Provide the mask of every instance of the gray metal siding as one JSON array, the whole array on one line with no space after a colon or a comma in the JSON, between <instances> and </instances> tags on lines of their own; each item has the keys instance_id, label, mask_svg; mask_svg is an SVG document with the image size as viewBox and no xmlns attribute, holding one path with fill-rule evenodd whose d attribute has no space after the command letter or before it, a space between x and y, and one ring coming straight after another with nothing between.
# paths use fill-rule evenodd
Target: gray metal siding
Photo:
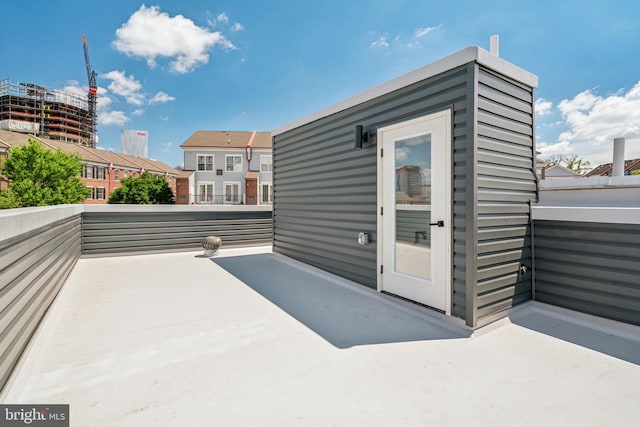
<instances>
[{"instance_id":1,"label":"gray metal siding","mask_svg":"<svg viewBox=\"0 0 640 427\"><path fill-rule=\"evenodd\" d=\"M534 239L536 259L535 288L535 300L607 318L640 325L640 247L637 243L640 239L640 229L639 225L537 220L534 225Z\"/></svg>"},{"instance_id":2,"label":"gray metal siding","mask_svg":"<svg viewBox=\"0 0 640 427\"><path fill-rule=\"evenodd\" d=\"M274 136L274 251L310 264L372 288L377 286L377 259L376 244L377 210L377 151L374 143L360 150L354 149L354 130L356 125L362 125L367 129L374 129L448 109L453 108L454 142L453 151L454 165L459 177L464 176L464 152L467 141L465 132L466 124L467 69L463 66L398 90L330 116ZM465 186L456 180L453 200L460 206L464 204ZM357 245L357 234L362 231L371 232L373 243L366 246ZM460 249L459 239L464 240L464 228L454 227L454 251ZM457 269L454 273L454 288L465 280L457 281ZM454 310L457 315L465 313Z\"/></svg>"},{"instance_id":3,"label":"gray metal siding","mask_svg":"<svg viewBox=\"0 0 640 427\"><path fill-rule=\"evenodd\" d=\"M48 308L60 289L81 254L81 223L80 214L51 224L4 241L0 242L0 389L4 386L17 362Z\"/></svg>"},{"instance_id":4,"label":"gray metal siding","mask_svg":"<svg viewBox=\"0 0 640 427\"><path fill-rule=\"evenodd\" d=\"M414 243L420 246L430 246L431 242L431 232L430 227L424 225L431 222L431 211L418 211L402 210L400 209L396 211L396 240L409 243Z\"/></svg>"},{"instance_id":5,"label":"gray metal siding","mask_svg":"<svg viewBox=\"0 0 640 427\"><path fill-rule=\"evenodd\" d=\"M353 149L353 131L357 123L371 130L449 108L453 110L452 179L453 224L452 235L452 314L466 320L468 325L476 327L485 319L531 297L531 241L529 203L538 196L534 164L533 121L533 89L475 64L471 63L335 114L290 130L274 137L274 250L373 288L377 282L376 250L376 189L377 151L370 147L359 150ZM358 231L370 231L373 237L373 244L364 247L356 244Z\"/></svg>"},{"instance_id":6,"label":"gray metal siding","mask_svg":"<svg viewBox=\"0 0 640 427\"><path fill-rule=\"evenodd\" d=\"M82 254L99 254L165 250L172 249L195 248L200 246L202 238L212 234L222 238L223 246L230 244L252 244L269 243L272 239L272 213L268 211L233 211L231 212L171 212L167 213L151 212L85 212L83 216L82 231Z\"/></svg>"},{"instance_id":7,"label":"gray metal siding","mask_svg":"<svg viewBox=\"0 0 640 427\"><path fill-rule=\"evenodd\" d=\"M535 174L533 139L533 89L506 78L482 67L478 67L476 124L477 130L477 146L475 163L476 183L476 223L477 235L476 284L475 288L476 304L473 322L467 319L467 325L476 326L482 323L483 318L493 315L531 298L531 272L532 268L530 220L530 202L537 199L537 182ZM526 272L521 271L522 266L526 267Z\"/></svg>"}]
</instances>

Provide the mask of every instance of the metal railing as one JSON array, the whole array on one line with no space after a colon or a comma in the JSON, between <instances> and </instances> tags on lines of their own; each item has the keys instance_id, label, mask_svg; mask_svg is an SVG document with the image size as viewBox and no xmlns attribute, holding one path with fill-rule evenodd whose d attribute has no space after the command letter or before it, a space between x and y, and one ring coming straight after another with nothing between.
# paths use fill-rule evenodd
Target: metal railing
<instances>
[{"instance_id":1,"label":"metal railing","mask_svg":"<svg viewBox=\"0 0 640 427\"><path fill-rule=\"evenodd\" d=\"M272 200L267 201L266 202L262 196L245 196L244 194L230 195L218 195L212 196L208 195L196 194L193 199L195 204L202 205L272 205Z\"/></svg>"}]
</instances>

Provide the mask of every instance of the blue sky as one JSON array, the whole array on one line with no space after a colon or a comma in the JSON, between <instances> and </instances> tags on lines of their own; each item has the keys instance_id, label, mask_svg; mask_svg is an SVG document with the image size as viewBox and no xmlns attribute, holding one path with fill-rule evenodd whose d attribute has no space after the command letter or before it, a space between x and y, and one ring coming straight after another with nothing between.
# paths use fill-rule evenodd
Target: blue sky
<instances>
[{"instance_id":1,"label":"blue sky","mask_svg":"<svg viewBox=\"0 0 640 427\"><path fill-rule=\"evenodd\" d=\"M499 33L501 57L537 75L537 143L544 156L575 153L595 164L611 161L612 139L621 135L627 138L627 158L640 156L640 1L491 1L458 1L453 8L442 2L422 0L322 1L168 1L111 0L103 2L64 0L34 0L3 2L0 77L86 93L87 86L81 34L87 37L92 65L99 74L99 148L120 150L120 129L149 130L149 156L175 166L184 161L179 145L196 130L249 130L268 131L473 44L489 49L489 36Z\"/></svg>"}]
</instances>

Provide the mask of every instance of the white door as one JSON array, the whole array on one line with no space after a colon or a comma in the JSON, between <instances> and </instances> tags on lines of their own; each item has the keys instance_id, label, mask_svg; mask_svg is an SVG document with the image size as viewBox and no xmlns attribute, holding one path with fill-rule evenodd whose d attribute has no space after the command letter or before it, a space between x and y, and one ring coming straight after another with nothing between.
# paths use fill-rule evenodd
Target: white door
<instances>
[{"instance_id":1,"label":"white door","mask_svg":"<svg viewBox=\"0 0 640 427\"><path fill-rule=\"evenodd\" d=\"M379 289L438 309L450 315L451 233L451 112L447 110L420 118L378 129L378 196L379 212L378 231Z\"/></svg>"}]
</instances>

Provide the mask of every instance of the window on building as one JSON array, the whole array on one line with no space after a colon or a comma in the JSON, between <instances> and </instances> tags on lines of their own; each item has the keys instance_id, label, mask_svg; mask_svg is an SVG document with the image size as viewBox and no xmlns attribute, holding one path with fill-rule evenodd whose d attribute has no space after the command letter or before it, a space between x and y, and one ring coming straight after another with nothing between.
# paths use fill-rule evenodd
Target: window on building
<instances>
[{"instance_id":1,"label":"window on building","mask_svg":"<svg viewBox=\"0 0 640 427\"><path fill-rule=\"evenodd\" d=\"M212 204L214 195L213 192L214 186L213 188L213 183L198 183L198 192L197 197L198 203L208 204Z\"/></svg>"},{"instance_id":2,"label":"window on building","mask_svg":"<svg viewBox=\"0 0 640 427\"><path fill-rule=\"evenodd\" d=\"M198 171L213 171L214 159L214 155L198 155L197 158L197 165Z\"/></svg>"},{"instance_id":3,"label":"window on building","mask_svg":"<svg viewBox=\"0 0 640 427\"><path fill-rule=\"evenodd\" d=\"M105 178L105 168L103 167L97 167L96 170L96 178L102 180L106 179Z\"/></svg>"},{"instance_id":4,"label":"window on building","mask_svg":"<svg viewBox=\"0 0 640 427\"><path fill-rule=\"evenodd\" d=\"M115 181L119 181L120 179L120 171L119 169L115 169L114 174L114 179Z\"/></svg>"},{"instance_id":5,"label":"window on building","mask_svg":"<svg viewBox=\"0 0 640 427\"><path fill-rule=\"evenodd\" d=\"M94 167L89 165L85 165L85 175L84 173L85 178L89 179L93 179L94 177Z\"/></svg>"},{"instance_id":6,"label":"window on building","mask_svg":"<svg viewBox=\"0 0 640 427\"><path fill-rule=\"evenodd\" d=\"M103 187L99 187L95 189L96 197L94 197L98 200L104 200L105 198L105 188Z\"/></svg>"},{"instance_id":7,"label":"window on building","mask_svg":"<svg viewBox=\"0 0 640 427\"><path fill-rule=\"evenodd\" d=\"M242 200L240 190L240 183L232 182L234 183L224 183L225 193L225 197L224 202L228 204L239 204Z\"/></svg>"},{"instance_id":8,"label":"window on building","mask_svg":"<svg viewBox=\"0 0 640 427\"><path fill-rule=\"evenodd\" d=\"M87 197L87 200L91 200L95 199L95 189L93 187L89 186L85 187L88 188L90 191Z\"/></svg>"},{"instance_id":9,"label":"window on building","mask_svg":"<svg viewBox=\"0 0 640 427\"><path fill-rule=\"evenodd\" d=\"M271 183L262 183L261 186L260 203L263 204L272 204L273 202L273 187Z\"/></svg>"},{"instance_id":10,"label":"window on building","mask_svg":"<svg viewBox=\"0 0 640 427\"><path fill-rule=\"evenodd\" d=\"M225 158L225 162L226 168L224 169L228 172L242 172L242 156L240 155L226 155Z\"/></svg>"},{"instance_id":11,"label":"window on building","mask_svg":"<svg viewBox=\"0 0 640 427\"><path fill-rule=\"evenodd\" d=\"M260 172L272 172L272 156L260 156Z\"/></svg>"},{"instance_id":12,"label":"window on building","mask_svg":"<svg viewBox=\"0 0 640 427\"><path fill-rule=\"evenodd\" d=\"M126 170L124 170L123 173L123 178L128 178L129 172Z\"/></svg>"}]
</instances>

